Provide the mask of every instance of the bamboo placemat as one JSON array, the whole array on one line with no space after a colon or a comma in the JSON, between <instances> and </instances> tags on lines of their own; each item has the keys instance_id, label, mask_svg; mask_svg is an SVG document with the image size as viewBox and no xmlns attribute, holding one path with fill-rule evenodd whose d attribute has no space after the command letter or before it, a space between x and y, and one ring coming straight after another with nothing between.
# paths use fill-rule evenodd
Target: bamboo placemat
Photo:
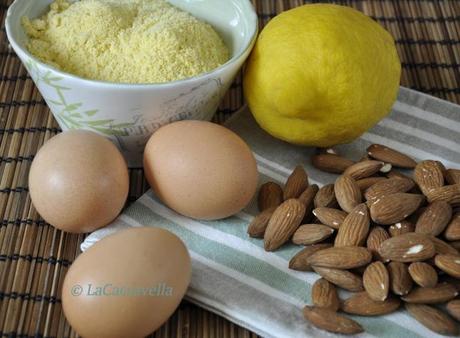
<instances>
[{"instance_id":1,"label":"bamboo placemat","mask_svg":"<svg viewBox=\"0 0 460 338\"><path fill-rule=\"evenodd\" d=\"M0 13L2 25L0 33L0 268L0 327L1 337L71 337L76 336L66 322L61 310L60 287L67 269L79 252L78 247L84 236L62 233L44 223L33 208L28 194L27 177L32 159L43 142L59 132L58 126L24 68L7 43L3 24L5 13L12 0L0 0ZM403 66L402 85L422 91L460 104L460 1L424 0L406 0L402 1L384 0L333 1L354 7L373 17L390 31L395 38ZM255 337L255 335L221 318L184 301L172 318L152 336L161 337ZM262 26L278 13L304 3L299 0L253 0ZM241 77L238 77L221 106L214 119L221 123L243 104ZM129 201L134 201L148 188L141 170L132 170Z\"/></svg>"}]
</instances>

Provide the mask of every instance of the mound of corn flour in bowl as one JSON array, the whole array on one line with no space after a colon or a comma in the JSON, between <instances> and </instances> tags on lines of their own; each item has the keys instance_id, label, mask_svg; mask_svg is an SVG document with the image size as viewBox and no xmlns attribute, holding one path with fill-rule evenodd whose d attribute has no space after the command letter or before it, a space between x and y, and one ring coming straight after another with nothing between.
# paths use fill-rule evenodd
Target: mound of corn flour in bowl
<instances>
[{"instance_id":1,"label":"mound of corn flour in bowl","mask_svg":"<svg viewBox=\"0 0 460 338\"><path fill-rule=\"evenodd\" d=\"M63 71L88 79L124 83L162 83L187 78L209 71L225 63L229 57L229 51L219 36L210 25L202 21L162 0L83 0L72 3L65 0L57 0L50 5L50 11L42 17L35 19L23 18L22 24L29 38L27 45L28 51L45 63L52 65Z\"/></svg>"}]
</instances>

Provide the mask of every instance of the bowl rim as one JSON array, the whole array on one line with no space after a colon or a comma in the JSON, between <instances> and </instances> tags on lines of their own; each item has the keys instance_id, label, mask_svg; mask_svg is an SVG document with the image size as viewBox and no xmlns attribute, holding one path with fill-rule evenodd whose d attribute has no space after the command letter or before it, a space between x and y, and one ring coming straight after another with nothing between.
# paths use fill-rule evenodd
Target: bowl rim
<instances>
[{"instance_id":1,"label":"bowl rim","mask_svg":"<svg viewBox=\"0 0 460 338\"><path fill-rule=\"evenodd\" d=\"M16 40L11 30L12 13L15 7L22 0L16 0L9 6L5 20L5 24L6 34L9 42L17 54L21 53L25 55L45 69L56 73L62 77L81 82L87 85L95 85L104 87L108 89L112 88L123 89L151 89L156 87L161 88L173 87L182 84L191 84L203 80L213 74L220 73L243 57L253 46L258 35L258 17L250 0L238 0L246 3L249 11L250 35L248 42L240 52L233 56L223 64L207 72L201 73L195 76L177 80L165 82L149 83L137 83L115 82L88 79L60 70L53 66L43 62L37 58L26 49L21 46ZM232 1L240 13L244 13L241 7L241 4Z\"/></svg>"}]
</instances>

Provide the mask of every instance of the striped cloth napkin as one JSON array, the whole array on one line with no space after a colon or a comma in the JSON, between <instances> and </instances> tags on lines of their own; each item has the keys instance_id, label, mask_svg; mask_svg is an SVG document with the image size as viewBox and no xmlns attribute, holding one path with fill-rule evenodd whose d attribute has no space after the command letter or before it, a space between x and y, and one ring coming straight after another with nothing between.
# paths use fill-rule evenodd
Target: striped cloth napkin
<instances>
[{"instance_id":1,"label":"striped cloth napkin","mask_svg":"<svg viewBox=\"0 0 460 338\"><path fill-rule=\"evenodd\" d=\"M191 220L178 214L166 207L149 191L123 213L112 225L94 232L80 245L83 251L100 239L123 228L145 226L154 226L168 229L177 235L186 243L193 261L192 281L186 296L189 300L265 337L331 337L328 333L315 329L303 319L301 309L310 299L311 284L319 277L314 273L288 270L288 260L301 249L293 245L287 245L273 253L264 252L262 240L249 238L246 232L248 224L257 213L255 199L245 210L230 218L213 222ZM455 105L405 88L401 88L398 100L395 104L392 113L370 131L351 144L338 147L339 152L352 159L359 159L370 143L380 143L409 154L418 160L433 159L442 161L447 167L460 168L460 106ZM290 173L297 164L303 164L309 174L311 182L321 185L335 181L336 175L320 172L311 166L309 159L315 149L291 145L272 138L259 128L248 111L244 109L230 119L226 125L242 137L254 151L260 174L260 184L270 180L283 184ZM358 337L434 337L438 336L415 321L404 310L377 318L353 316L367 331Z\"/></svg>"}]
</instances>

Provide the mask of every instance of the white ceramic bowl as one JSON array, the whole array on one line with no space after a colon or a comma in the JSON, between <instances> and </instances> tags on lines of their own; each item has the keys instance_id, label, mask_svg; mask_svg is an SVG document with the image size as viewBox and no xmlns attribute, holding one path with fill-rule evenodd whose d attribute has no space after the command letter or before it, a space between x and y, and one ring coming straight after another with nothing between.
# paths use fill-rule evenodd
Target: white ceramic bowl
<instances>
[{"instance_id":1,"label":"white ceramic bowl","mask_svg":"<svg viewBox=\"0 0 460 338\"><path fill-rule=\"evenodd\" d=\"M140 167L142 163L142 155L146 142L151 134L162 125L178 120L188 119L203 120L210 120L215 112L222 98L249 54L256 39L258 27L257 16L249 0L168 0L174 5L211 24L220 35L231 52L231 59L223 65L209 72L190 78L173 82L154 84L131 84L113 83L89 80L64 72L41 62L28 52L25 46L27 38L21 25L21 18L25 16L35 18L45 13L53 0L16 0L9 8L6 19L6 29L9 42L25 66L62 129L88 129L108 137L115 142L123 153L130 167Z\"/></svg>"}]
</instances>

